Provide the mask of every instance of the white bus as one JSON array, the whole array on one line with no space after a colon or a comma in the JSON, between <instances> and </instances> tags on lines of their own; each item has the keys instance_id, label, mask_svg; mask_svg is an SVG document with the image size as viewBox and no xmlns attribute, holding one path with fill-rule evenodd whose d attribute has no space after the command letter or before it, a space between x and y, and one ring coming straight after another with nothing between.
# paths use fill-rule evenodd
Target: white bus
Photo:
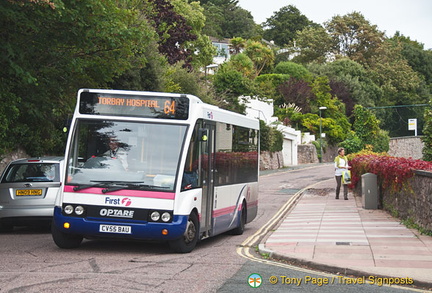
<instances>
[{"instance_id":1,"label":"white bus","mask_svg":"<svg viewBox=\"0 0 432 293\"><path fill-rule=\"evenodd\" d=\"M67 142L65 158L65 178L56 200L52 230L53 241L61 248L74 248L79 246L84 238L114 238L168 241L172 250L183 253L192 251L198 240L229 231L235 234L243 234L245 224L256 218L258 203L259 140L259 121L204 103L196 96L179 94L112 90L81 89L78 93L78 99Z\"/></svg>"}]
</instances>

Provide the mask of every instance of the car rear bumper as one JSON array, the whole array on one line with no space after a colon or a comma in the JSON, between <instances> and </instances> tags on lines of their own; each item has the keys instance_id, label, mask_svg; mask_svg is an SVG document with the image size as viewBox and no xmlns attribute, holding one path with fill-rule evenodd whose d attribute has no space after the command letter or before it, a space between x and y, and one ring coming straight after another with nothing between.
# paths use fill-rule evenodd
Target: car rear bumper
<instances>
[{"instance_id":1,"label":"car rear bumper","mask_svg":"<svg viewBox=\"0 0 432 293\"><path fill-rule=\"evenodd\" d=\"M39 218L43 217L48 218L52 218L54 209L53 206L19 206L15 207L1 206L0 204L0 220L7 218Z\"/></svg>"}]
</instances>

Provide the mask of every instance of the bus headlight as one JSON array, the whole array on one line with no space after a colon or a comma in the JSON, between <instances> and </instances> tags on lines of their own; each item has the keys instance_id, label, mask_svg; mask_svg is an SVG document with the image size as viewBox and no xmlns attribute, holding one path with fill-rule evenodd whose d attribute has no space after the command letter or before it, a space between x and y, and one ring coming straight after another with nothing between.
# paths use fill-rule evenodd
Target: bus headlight
<instances>
[{"instance_id":1,"label":"bus headlight","mask_svg":"<svg viewBox=\"0 0 432 293\"><path fill-rule=\"evenodd\" d=\"M151 220L156 222L157 221L160 219L160 213L158 211L154 211L153 213L152 211L150 218L151 216Z\"/></svg>"},{"instance_id":2,"label":"bus headlight","mask_svg":"<svg viewBox=\"0 0 432 293\"><path fill-rule=\"evenodd\" d=\"M171 216L170 213L166 212L164 212L161 217L162 221L164 222L168 222L171 220Z\"/></svg>"},{"instance_id":3,"label":"bus headlight","mask_svg":"<svg viewBox=\"0 0 432 293\"><path fill-rule=\"evenodd\" d=\"M68 215L71 215L73 213L74 209L72 205L66 205L64 208L64 213Z\"/></svg>"},{"instance_id":4,"label":"bus headlight","mask_svg":"<svg viewBox=\"0 0 432 293\"><path fill-rule=\"evenodd\" d=\"M84 212L84 208L81 206L77 206L75 209L75 211L76 215L81 216Z\"/></svg>"}]
</instances>

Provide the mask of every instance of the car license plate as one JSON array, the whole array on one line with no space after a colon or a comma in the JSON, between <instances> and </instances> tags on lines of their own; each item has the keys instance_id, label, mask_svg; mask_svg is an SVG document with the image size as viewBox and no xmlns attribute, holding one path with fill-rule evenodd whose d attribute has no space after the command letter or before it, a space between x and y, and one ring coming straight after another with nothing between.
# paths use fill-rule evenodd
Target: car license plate
<instances>
[{"instance_id":1,"label":"car license plate","mask_svg":"<svg viewBox=\"0 0 432 293\"><path fill-rule=\"evenodd\" d=\"M110 225L107 225L101 224L100 227L99 232L108 233L129 234L131 234L131 226Z\"/></svg>"},{"instance_id":2,"label":"car license plate","mask_svg":"<svg viewBox=\"0 0 432 293\"><path fill-rule=\"evenodd\" d=\"M16 196L41 196L42 194L42 189L20 189L16 190Z\"/></svg>"}]
</instances>

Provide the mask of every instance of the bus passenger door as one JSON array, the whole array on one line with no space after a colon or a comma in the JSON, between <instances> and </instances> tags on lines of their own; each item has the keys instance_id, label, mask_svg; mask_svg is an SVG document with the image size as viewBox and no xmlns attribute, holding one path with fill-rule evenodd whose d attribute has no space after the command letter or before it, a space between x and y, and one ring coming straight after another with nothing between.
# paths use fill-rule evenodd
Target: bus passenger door
<instances>
[{"instance_id":1,"label":"bus passenger door","mask_svg":"<svg viewBox=\"0 0 432 293\"><path fill-rule=\"evenodd\" d=\"M215 125L205 122L202 129L202 135L206 137L202 141L200 150L201 154L202 186L203 187L202 192L201 218L200 225L200 233L205 237L212 236L211 230L212 226L212 216L214 196L214 160L215 156L214 153L215 145L214 147L215 139Z\"/></svg>"}]
</instances>

